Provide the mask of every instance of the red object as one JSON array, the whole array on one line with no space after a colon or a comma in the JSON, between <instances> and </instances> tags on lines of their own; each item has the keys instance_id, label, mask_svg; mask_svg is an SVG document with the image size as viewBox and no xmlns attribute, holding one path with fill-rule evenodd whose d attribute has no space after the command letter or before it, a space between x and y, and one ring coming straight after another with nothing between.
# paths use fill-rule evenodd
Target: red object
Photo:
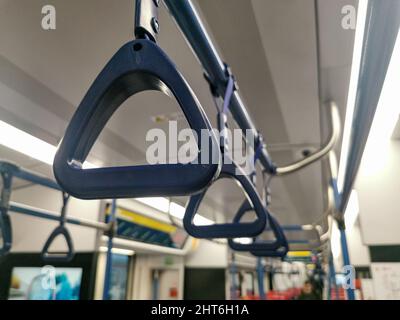
<instances>
[{"instance_id":1,"label":"red object","mask_svg":"<svg viewBox=\"0 0 400 320\"><path fill-rule=\"evenodd\" d=\"M336 294L336 289L334 288L332 288L331 293L331 299L334 300L346 300L346 296L344 288L339 288L337 289L338 293L338 297Z\"/></svg>"},{"instance_id":2,"label":"red object","mask_svg":"<svg viewBox=\"0 0 400 320\"><path fill-rule=\"evenodd\" d=\"M267 299L270 300L290 300L294 299L301 293L301 289L299 288L290 288L284 291L278 291L272 290L267 293Z\"/></svg>"},{"instance_id":3,"label":"red object","mask_svg":"<svg viewBox=\"0 0 400 320\"><path fill-rule=\"evenodd\" d=\"M173 287L169 289L169 296L172 298L177 298L178 296L178 291L176 287Z\"/></svg>"}]
</instances>

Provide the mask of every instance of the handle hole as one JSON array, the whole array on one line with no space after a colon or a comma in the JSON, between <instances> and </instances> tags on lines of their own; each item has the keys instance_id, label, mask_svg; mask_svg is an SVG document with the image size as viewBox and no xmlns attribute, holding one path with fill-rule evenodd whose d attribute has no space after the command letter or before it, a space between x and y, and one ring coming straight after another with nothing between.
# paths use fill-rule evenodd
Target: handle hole
<instances>
[{"instance_id":1,"label":"handle hole","mask_svg":"<svg viewBox=\"0 0 400 320\"><path fill-rule=\"evenodd\" d=\"M134 51L140 51L143 47L144 46L140 43L135 43L133 46Z\"/></svg>"}]
</instances>

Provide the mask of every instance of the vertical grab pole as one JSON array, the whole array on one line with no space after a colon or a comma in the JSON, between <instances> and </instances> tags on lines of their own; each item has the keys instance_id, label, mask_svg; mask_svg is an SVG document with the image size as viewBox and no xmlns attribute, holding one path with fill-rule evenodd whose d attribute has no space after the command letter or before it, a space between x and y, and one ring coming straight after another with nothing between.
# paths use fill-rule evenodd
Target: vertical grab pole
<instances>
[{"instance_id":1,"label":"vertical grab pole","mask_svg":"<svg viewBox=\"0 0 400 320\"><path fill-rule=\"evenodd\" d=\"M332 287L331 270L331 266L329 266L328 282L327 295L327 300L332 300L332 295L331 293Z\"/></svg>"},{"instance_id":2,"label":"vertical grab pole","mask_svg":"<svg viewBox=\"0 0 400 320\"><path fill-rule=\"evenodd\" d=\"M344 266L350 266L350 260L347 242L347 239L345 231L344 225L341 225L340 227L339 225L341 244L342 254L343 258L343 262ZM353 287L353 283L352 283L346 288L347 296L348 300L355 300L355 295Z\"/></svg>"},{"instance_id":3,"label":"vertical grab pole","mask_svg":"<svg viewBox=\"0 0 400 320\"><path fill-rule=\"evenodd\" d=\"M266 298L264 284L264 266L263 266L261 257L258 257L257 260L257 276L258 284L260 299L265 300Z\"/></svg>"},{"instance_id":4,"label":"vertical grab pole","mask_svg":"<svg viewBox=\"0 0 400 320\"><path fill-rule=\"evenodd\" d=\"M330 252L329 255L329 271L328 290L328 300L332 300L332 291L331 293L332 287L332 283L335 290L335 296L338 300L339 292L336 281L336 274L332 252Z\"/></svg>"},{"instance_id":5,"label":"vertical grab pole","mask_svg":"<svg viewBox=\"0 0 400 320\"><path fill-rule=\"evenodd\" d=\"M111 284L112 268L112 258L113 238L115 229L116 215L116 201L114 198L112 201L111 207L111 211L106 220L106 221L111 227L108 236L108 240L106 258L106 262L104 282L103 293L103 300L110 300L110 295L109 293Z\"/></svg>"},{"instance_id":6,"label":"vertical grab pole","mask_svg":"<svg viewBox=\"0 0 400 320\"><path fill-rule=\"evenodd\" d=\"M159 270L155 270L153 271L152 288L152 300L159 300L159 282L160 272Z\"/></svg>"},{"instance_id":7,"label":"vertical grab pole","mask_svg":"<svg viewBox=\"0 0 400 320\"><path fill-rule=\"evenodd\" d=\"M347 239L345 231L345 225L344 216L336 218L338 225L338 226L340 233L341 250L342 252L343 262L344 266L351 266L349 252L348 248ZM335 199L336 209L339 210L339 206L342 202L342 194L339 193L336 179L332 179L331 184L333 188L334 194ZM346 289L347 295L348 300L355 300L355 295L353 287L353 286L352 282L351 285Z\"/></svg>"},{"instance_id":8,"label":"vertical grab pole","mask_svg":"<svg viewBox=\"0 0 400 320\"><path fill-rule=\"evenodd\" d=\"M235 256L232 252L231 264L230 268L231 278L231 284L230 288L231 296L231 300L235 300L238 298L237 295L237 289L236 278L237 270L235 262Z\"/></svg>"},{"instance_id":9,"label":"vertical grab pole","mask_svg":"<svg viewBox=\"0 0 400 320\"><path fill-rule=\"evenodd\" d=\"M0 248L0 256L8 254L11 249L12 245L12 232L11 221L8 212L10 205L10 201L12 185L13 176L11 172L3 171L5 172L0 172L1 182L2 180L2 188L0 192L0 236L2 239L2 245Z\"/></svg>"}]
</instances>

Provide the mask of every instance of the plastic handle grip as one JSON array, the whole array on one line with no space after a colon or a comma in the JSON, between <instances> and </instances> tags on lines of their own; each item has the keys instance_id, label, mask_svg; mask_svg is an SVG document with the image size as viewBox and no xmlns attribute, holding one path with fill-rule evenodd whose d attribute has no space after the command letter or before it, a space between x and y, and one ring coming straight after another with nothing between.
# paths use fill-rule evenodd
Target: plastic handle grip
<instances>
[{"instance_id":1,"label":"plastic handle grip","mask_svg":"<svg viewBox=\"0 0 400 320\"><path fill-rule=\"evenodd\" d=\"M56 228L52 232L46 242L43 248L41 253L41 257L43 261L48 263L59 262L70 262L74 258L75 254L74 248L71 236L68 230L63 226L61 225ZM54 253L48 251L50 247L53 242L58 236L63 236L65 239L67 245L68 251L64 253L58 253L60 252Z\"/></svg>"},{"instance_id":2,"label":"plastic handle grip","mask_svg":"<svg viewBox=\"0 0 400 320\"><path fill-rule=\"evenodd\" d=\"M259 234L265 229L266 221L266 211L264 207L257 191L245 172L233 162L230 164L223 164L219 178L228 178L236 180L241 186L243 190L253 204L257 219L252 222L243 222L235 221L232 223L226 223L200 226L193 223L194 218L198 210L200 204L206 193L206 190L199 194L191 196L187 205L183 220L183 224L187 232L192 236L198 238L226 238L249 237L253 237Z\"/></svg>"},{"instance_id":3,"label":"plastic handle grip","mask_svg":"<svg viewBox=\"0 0 400 320\"><path fill-rule=\"evenodd\" d=\"M174 64L156 44L149 40L142 39L128 42L113 56L95 80L75 112L68 126L55 156L53 168L56 179L65 191L77 198L87 199L190 195L203 190L218 175L221 165L221 155L215 134L212 130L208 119L194 94ZM193 131L197 135L199 150L196 160L187 164L161 164L82 169L82 164L86 159L90 150L108 121L121 104L131 96L144 90L154 90L161 91L176 99ZM202 142L207 142L209 147L206 155L202 150ZM208 132L205 138L204 131Z\"/></svg>"},{"instance_id":4,"label":"plastic handle grip","mask_svg":"<svg viewBox=\"0 0 400 320\"><path fill-rule=\"evenodd\" d=\"M267 220L269 223L269 227L272 231L275 237L275 241L263 241L255 239L252 243L246 244L242 244L238 242L234 241L234 239L228 239L228 243L231 249L239 251L251 251L251 253L259 251L264 253L271 252L283 252L288 249L288 243L285 235L282 229L276 219L265 209L267 213ZM246 200L244 201L233 220L235 222L239 222L246 212L254 210L253 206Z\"/></svg>"},{"instance_id":5,"label":"plastic handle grip","mask_svg":"<svg viewBox=\"0 0 400 320\"><path fill-rule=\"evenodd\" d=\"M17 166L11 163L5 162L0 162L0 175L2 186L0 194L0 235L1 239L0 256L8 254L11 249L12 245L12 230L11 221L10 217L8 213L12 187L13 173L17 170Z\"/></svg>"},{"instance_id":6,"label":"plastic handle grip","mask_svg":"<svg viewBox=\"0 0 400 320\"><path fill-rule=\"evenodd\" d=\"M5 208L0 208L0 235L2 239L1 240L2 244L0 248L0 256L6 255L11 249L12 245L12 231L10 218Z\"/></svg>"}]
</instances>

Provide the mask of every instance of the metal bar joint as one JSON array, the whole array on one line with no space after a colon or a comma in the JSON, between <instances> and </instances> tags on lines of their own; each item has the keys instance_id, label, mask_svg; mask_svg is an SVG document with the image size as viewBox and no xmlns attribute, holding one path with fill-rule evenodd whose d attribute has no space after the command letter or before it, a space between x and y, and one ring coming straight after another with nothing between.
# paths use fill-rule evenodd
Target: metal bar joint
<instances>
[{"instance_id":1,"label":"metal bar joint","mask_svg":"<svg viewBox=\"0 0 400 320\"><path fill-rule=\"evenodd\" d=\"M137 39L149 39L154 42L156 42L156 38L160 28L159 24L158 15L158 8L160 5L160 0L136 0L135 15L135 28L134 32Z\"/></svg>"}]
</instances>

